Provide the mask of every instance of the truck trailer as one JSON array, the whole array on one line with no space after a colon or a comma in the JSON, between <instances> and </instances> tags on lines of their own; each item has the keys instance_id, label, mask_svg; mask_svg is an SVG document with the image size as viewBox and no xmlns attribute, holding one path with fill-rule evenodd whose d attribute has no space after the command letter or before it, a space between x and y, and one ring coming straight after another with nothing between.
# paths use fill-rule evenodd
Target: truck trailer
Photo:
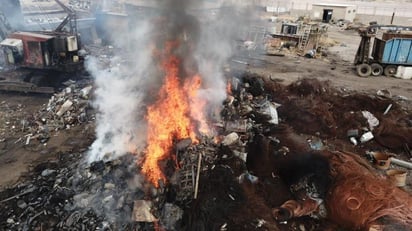
<instances>
[{"instance_id":1,"label":"truck trailer","mask_svg":"<svg viewBox=\"0 0 412 231\"><path fill-rule=\"evenodd\" d=\"M397 26L391 25L372 25L368 27L360 29L359 33L361 37L361 41L354 61L356 68L357 74L362 77L379 76L383 74L386 76L393 77L397 73L398 67L412 67L412 33L404 33L412 30L412 27ZM377 31L382 29L385 30L382 35L382 38L376 38Z\"/></svg>"}]
</instances>

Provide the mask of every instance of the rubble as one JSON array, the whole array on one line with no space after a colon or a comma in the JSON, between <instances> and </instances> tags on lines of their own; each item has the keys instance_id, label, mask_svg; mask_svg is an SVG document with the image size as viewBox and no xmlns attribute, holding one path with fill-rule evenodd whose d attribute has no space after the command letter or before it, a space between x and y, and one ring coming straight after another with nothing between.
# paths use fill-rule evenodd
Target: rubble
<instances>
[{"instance_id":1,"label":"rubble","mask_svg":"<svg viewBox=\"0 0 412 231\"><path fill-rule=\"evenodd\" d=\"M79 124L94 120L94 115L93 110L87 97L90 97L92 86L87 82L68 82L70 85L61 92L53 95L46 106L35 114L24 120L22 131L28 133L23 141L26 145L30 144L31 140L36 139L42 143L46 143L53 133L64 129L69 129Z\"/></svg>"},{"instance_id":2,"label":"rubble","mask_svg":"<svg viewBox=\"0 0 412 231\"><path fill-rule=\"evenodd\" d=\"M93 109L88 99L93 95L93 88L90 80L85 79L81 81L67 81L66 83L68 86L58 93L56 93L50 97L48 103L44 105L40 110L29 114L23 114L24 105L18 103L17 107L10 107L6 101L0 103L0 107L4 116L1 120L6 122L0 125L0 141L6 134L10 138L15 138L14 144L23 144L30 147L34 146L40 143L47 146L47 141L59 130L70 129L74 126L86 123L94 120L94 114Z\"/></svg>"},{"instance_id":3,"label":"rubble","mask_svg":"<svg viewBox=\"0 0 412 231\"><path fill-rule=\"evenodd\" d=\"M134 221L141 222L153 222L157 221L157 220L150 211L152 209L152 205L151 201L143 200L138 200L134 202L133 210L133 214L132 216Z\"/></svg>"}]
</instances>

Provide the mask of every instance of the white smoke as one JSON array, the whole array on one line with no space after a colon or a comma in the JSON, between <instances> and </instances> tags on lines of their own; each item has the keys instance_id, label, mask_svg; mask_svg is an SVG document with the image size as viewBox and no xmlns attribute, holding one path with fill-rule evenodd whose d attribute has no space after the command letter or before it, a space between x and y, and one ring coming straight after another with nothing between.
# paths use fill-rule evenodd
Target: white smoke
<instances>
[{"instance_id":1,"label":"white smoke","mask_svg":"<svg viewBox=\"0 0 412 231\"><path fill-rule=\"evenodd\" d=\"M118 40L115 48L124 51L124 54L119 54L110 59L110 66L102 66L97 57L89 57L86 64L89 71L95 78L96 88L96 97L93 105L97 108L96 127L96 139L92 145L88 158L90 162L105 159L110 160L126 153L135 151L144 144L145 138L145 123L142 121L145 110L143 107L143 101L146 94L146 87L152 79L150 68L152 67L151 60L151 50L148 45L150 41L145 35L151 30L149 22L141 22L130 34L135 42L131 45L127 40L131 36L118 36ZM131 59L128 52L131 48L135 51Z\"/></svg>"},{"instance_id":2,"label":"white smoke","mask_svg":"<svg viewBox=\"0 0 412 231\"><path fill-rule=\"evenodd\" d=\"M233 25L225 20L222 21L218 20L216 22L204 24L201 28L200 40L195 55L199 68L200 74L203 78L203 82L205 87L200 93L200 97L205 97L212 107L221 104L226 97L226 83L223 71L223 67L227 61L233 54L234 35L233 30L229 25Z\"/></svg>"},{"instance_id":3,"label":"white smoke","mask_svg":"<svg viewBox=\"0 0 412 231\"><path fill-rule=\"evenodd\" d=\"M161 81L156 72L157 68L152 60L153 44L152 32L160 33L168 31L159 31L158 25L150 23L157 20L147 20L143 22L133 22L135 30L117 35L116 47L120 47L125 54L120 54L113 58L109 67L99 67L97 58L90 57L86 65L96 80L96 99L94 103L98 111L96 124L96 139L90 148L89 162L104 159L112 159L132 151L143 151L146 140L146 124L144 117L146 110L146 103L148 96L148 89L154 89ZM223 72L223 66L233 54L234 50L235 35L239 33L240 26L244 24L245 14L238 14L233 5L215 15L218 19L204 20L204 14L197 14L207 1L172 0L166 3L167 8L163 5L158 8L170 11L177 10L175 14L164 14L160 17L172 16L165 21L172 27L171 34L183 32L182 25L192 27L198 25L199 29L191 30L198 34L193 36L198 41L193 56L197 63L198 71L202 78L203 87L199 92L198 97L206 99L211 107L215 107L221 104L226 97L226 82ZM188 17L180 17L182 9L200 23L186 22ZM213 11L205 11L210 17ZM190 6L191 9L184 8Z\"/></svg>"},{"instance_id":4,"label":"white smoke","mask_svg":"<svg viewBox=\"0 0 412 231\"><path fill-rule=\"evenodd\" d=\"M240 39L240 35L244 33L248 28L254 13L249 9L251 2L237 1L221 1L219 5L220 11L216 13L213 13L214 20L204 22L201 27L201 31L200 40L196 52L196 59L199 66L199 70L202 77L205 88L200 91L200 97L207 99L211 107L215 107L221 104L226 97L226 88L227 82L223 70L224 67L236 51L236 43L235 41ZM204 3L209 1L203 1Z\"/></svg>"}]
</instances>

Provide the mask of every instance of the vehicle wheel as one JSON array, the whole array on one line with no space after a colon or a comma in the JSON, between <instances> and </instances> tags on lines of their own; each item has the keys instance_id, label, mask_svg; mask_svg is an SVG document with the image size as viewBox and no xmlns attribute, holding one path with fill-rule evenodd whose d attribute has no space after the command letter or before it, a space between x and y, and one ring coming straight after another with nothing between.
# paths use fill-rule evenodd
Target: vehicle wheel
<instances>
[{"instance_id":1,"label":"vehicle wheel","mask_svg":"<svg viewBox=\"0 0 412 231\"><path fill-rule=\"evenodd\" d=\"M365 63L357 65L356 70L357 70L357 74L361 77L367 77L371 75L372 69L370 65Z\"/></svg>"},{"instance_id":2,"label":"vehicle wheel","mask_svg":"<svg viewBox=\"0 0 412 231\"><path fill-rule=\"evenodd\" d=\"M389 65L385 67L384 71L384 75L389 77L393 77L396 73L397 69L397 66L393 65Z\"/></svg>"},{"instance_id":3,"label":"vehicle wheel","mask_svg":"<svg viewBox=\"0 0 412 231\"><path fill-rule=\"evenodd\" d=\"M372 72L371 73L372 76L379 76L383 74L383 68L380 64L376 63L374 63L370 65L371 67Z\"/></svg>"}]
</instances>

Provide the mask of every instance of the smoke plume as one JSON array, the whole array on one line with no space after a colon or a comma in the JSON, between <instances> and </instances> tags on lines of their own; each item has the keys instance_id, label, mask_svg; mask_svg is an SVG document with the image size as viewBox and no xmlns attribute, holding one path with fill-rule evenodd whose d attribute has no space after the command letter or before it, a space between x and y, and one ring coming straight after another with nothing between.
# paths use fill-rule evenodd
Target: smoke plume
<instances>
[{"instance_id":1,"label":"smoke plume","mask_svg":"<svg viewBox=\"0 0 412 231\"><path fill-rule=\"evenodd\" d=\"M126 51L130 48L138 52L134 52L131 58L127 52L121 54L120 52L110 59L110 63L108 67L102 65L97 57L89 57L86 64L89 70L95 78L96 88L96 97L94 104L98 112L96 120L96 141L92 144L88 160L91 162L104 159L109 160L118 157L127 153L134 152L144 144L145 136L145 125L143 121L144 113L144 106L143 101L147 94L146 90L148 86L152 85L155 75L152 75L151 50L148 44L150 39L145 35L149 32L150 27L148 22L143 21L137 24L136 29L129 32L125 32L125 36L120 36L114 49L119 49L119 51ZM132 46L126 39L132 37L134 42Z\"/></svg>"},{"instance_id":2,"label":"smoke plume","mask_svg":"<svg viewBox=\"0 0 412 231\"><path fill-rule=\"evenodd\" d=\"M146 106L153 102L163 77L156 65L154 50L161 49L165 41L179 39L186 44L173 52L183 61L182 76L189 76L194 73L198 73L202 78L202 88L197 96L207 100L209 107L215 107L221 104L226 96L226 81L223 74L223 66L233 54L235 37L239 32L239 25L243 25L244 15L240 17L235 5L216 5L211 9L209 1L171 0L158 2L157 13L138 22L133 21L132 29L116 36L117 40L114 45L119 52L112 58L110 66L105 68L98 65L98 58L90 57L87 64L89 70L95 78L97 87L95 105L98 111L96 130L96 139L91 148L89 156L89 162L98 160L115 158L129 152L139 153L143 150L146 140L146 123L144 119Z\"/></svg>"},{"instance_id":3,"label":"smoke plume","mask_svg":"<svg viewBox=\"0 0 412 231\"><path fill-rule=\"evenodd\" d=\"M129 30L114 33L109 28L106 34L112 34L113 41L112 48L113 55L109 59L103 54L88 57L86 64L89 71L94 77L96 86L94 106L97 110L96 121L96 139L92 145L87 156L87 161L91 168L95 165L100 166L101 160L108 161L120 158L127 169L122 173L136 174L125 185L130 191L141 190L143 186L144 178L139 174L133 156L124 154L131 153L138 158L138 162L145 157L143 153L147 145L147 136L148 124L146 118L148 106L156 102L158 93L164 81L164 74L159 67L159 56L167 41L179 40L180 46L171 52L181 60L179 77L191 76L198 74L202 79L202 85L196 97L207 101L207 110L211 110L221 105L226 96L226 82L223 72L223 68L233 54L236 37L240 30L239 25L246 25L243 20L245 13L240 18L236 6L228 6L219 12L219 4L215 10L203 10L207 1L167 0L156 6L155 14L146 17L140 20L129 20ZM93 208L96 213L121 223L130 218L131 211L128 206L122 206L127 197L119 192L129 191L118 187L119 195L113 196L110 190L93 190L81 193L76 196L76 205L82 208ZM112 175L104 177L109 184L104 186L110 187L110 182L123 182L126 178L115 170ZM101 177L98 173L93 177Z\"/></svg>"}]
</instances>

